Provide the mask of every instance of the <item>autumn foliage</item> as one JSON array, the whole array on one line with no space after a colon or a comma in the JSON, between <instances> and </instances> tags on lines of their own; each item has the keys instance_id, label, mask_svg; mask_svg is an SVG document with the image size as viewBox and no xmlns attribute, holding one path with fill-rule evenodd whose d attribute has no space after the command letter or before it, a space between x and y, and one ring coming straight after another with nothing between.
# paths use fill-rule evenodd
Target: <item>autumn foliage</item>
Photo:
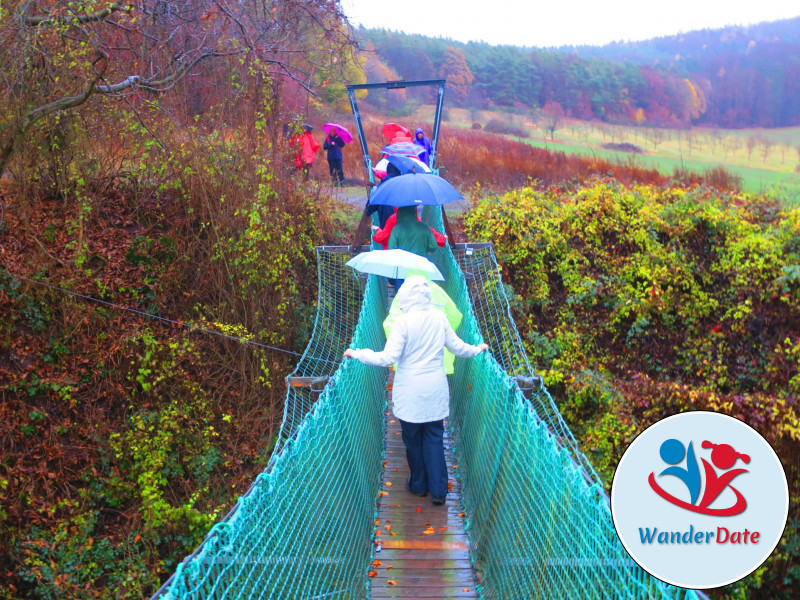
<instances>
[{"instance_id":1,"label":"autumn foliage","mask_svg":"<svg viewBox=\"0 0 800 600\"><path fill-rule=\"evenodd\" d=\"M582 448L608 484L624 450L637 434L662 417L689 410L719 411L749 423L771 443L782 460L790 487L791 503L788 528L773 558L756 574L714 595L719 598L790 598L797 578L800 472L800 335L800 210L786 210L768 199L698 187L625 186L612 179L587 181L573 189L528 187L479 200L464 221L470 239L494 242L505 280L514 288L515 317L533 364L542 375Z\"/></svg>"}]
</instances>

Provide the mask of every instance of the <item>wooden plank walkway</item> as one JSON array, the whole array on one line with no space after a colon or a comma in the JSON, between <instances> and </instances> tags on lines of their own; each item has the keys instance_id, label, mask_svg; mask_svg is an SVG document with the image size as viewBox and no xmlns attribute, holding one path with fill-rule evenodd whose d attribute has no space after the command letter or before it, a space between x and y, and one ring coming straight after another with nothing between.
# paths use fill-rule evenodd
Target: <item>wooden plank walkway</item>
<instances>
[{"instance_id":1,"label":"wooden plank walkway","mask_svg":"<svg viewBox=\"0 0 800 600\"><path fill-rule=\"evenodd\" d=\"M376 558L371 571L371 599L417 598L421 599L478 598L475 575L470 564L468 539L464 530L464 519L460 504L460 487L453 473L454 469L447 426L445 430L445 443L449 480L449 491L445 505L433 506L430 495L419 498L404 489L409 473L399 421L391 414L391 396L387 418L386 457L376 523Z\"/></svg>"}]
</instances>

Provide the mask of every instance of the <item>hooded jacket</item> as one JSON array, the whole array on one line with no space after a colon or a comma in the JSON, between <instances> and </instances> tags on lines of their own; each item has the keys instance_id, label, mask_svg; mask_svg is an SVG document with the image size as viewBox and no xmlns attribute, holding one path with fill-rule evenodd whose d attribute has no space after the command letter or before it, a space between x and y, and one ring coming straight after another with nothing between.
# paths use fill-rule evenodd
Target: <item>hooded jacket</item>
<instances>
[{"instance_id":1,"label":"hooded jacket","mask_svg":"<svg viewBox=\"0 0 800 600\"><path fill-rule=\"evenodd\" d=\"M383 351L378 352L368 349L353 350L353 358L370 365L384 367L397 363L393 386L393 414L399 419L414 423L425 423L446 418L449 414L449 388L443 361L443 351L445 347L458 357L471 358L480 353L480 347L463 342L449 324L446 315L432 306L429 283L421 276L409 276L399 290L395 300L400 306L402 313L395 321Z\"/></svg>"},{"instance_id":2,"label":"hooded jacket","mask_svg":"<svg viewBox=\"0 0 800 600\"><path fill-rule=\"evenodd\" d=\"M431 295L431 306L444 313L452 329L456 331L460 325L463 317L456 304L440 286L431 280L424 271L409 268L407 277L420 276L427 280ZM398 318L403 314L396 295L390 306L389 312L383 323L383 327L386 337L388 338ZM449 375L454 373L454 362L455 358L452 352L445 348L443 354L445 373Z\"/></svg>"},{"instance_id":3,"label":"hooded jacket","mask_svg":"<svg viewBox=\"0 0 800 600\"><path fill-rule=\"evenodd\" d=\"M301 169L304 164L312 165L315 161L317 152L321 146L309 131L305 131L302 135L294 135L290 142L293 147L298 150L296 157L296 166Z\"/></svg>"},{"instance_id":4,"label":"hooded jacket","mask_svg":"<svg viewBox=\"0 0 800 600\"><path fill-rule=\"evenodd\" d=\"M424 134L422 127L417 127L415 130L413 142L418 145L422 146L425 150L419 155L419 159L427 165L430 166L430 155L432 148L430 140ZM418 138L419 134L422 134L422 139Z\"/></svg>"},{"instance_id":5,"label":"hooded jacket","mask_svg":"<svg viewBox=\"0 0 800 600\"><path fill-rule=\"evenodd\" d=\"M417 220L416 207L412 206L398 208L396 215L397 221L391 232L388 242L388 249L402 249L427 258L429 253L437 249L436 240L429 226Z\"/></svg>"}]
</instances>

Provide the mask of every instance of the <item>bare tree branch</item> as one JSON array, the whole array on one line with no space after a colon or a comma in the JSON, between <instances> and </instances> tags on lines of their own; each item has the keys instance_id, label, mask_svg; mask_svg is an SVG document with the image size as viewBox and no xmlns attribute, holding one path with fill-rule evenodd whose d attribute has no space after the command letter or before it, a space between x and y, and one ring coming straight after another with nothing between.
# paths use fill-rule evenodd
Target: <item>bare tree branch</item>
<instances>
[{"instance_id":1,"label":"bare tree branch","mask_svg":"<svg viewBox=\"0 0 800 600\"><path fill-rule=\"evenodd\" d=\"M103 60L103 67L81 93L73 96L65 96L46 104L33 109L23 116L12 132L7 141L0 150L0 174L4 173L8 160L31 126L45 117L58 111L65 110L79 106L87 101L90 96L94 93L96 84L102 77L108 62L106 56L101 56L96 62Z\"/></svg>"},{"instance_id":2,"label":"bare tree branch","mask_svg":"<svg viewBox=\"0 0 800 600\"><path fill-rule=\"evenodd\" d=\"M129 10L122 4L116 2L108 7L95 13L84 15L76 15L72 17L62 16L57 17L47 16L29 16L23 15L21 19L22 23L29 26L36 27L40 25L52 25L58 22L65 23L78 23L82 24L103 21L116 11L123 11L127 12Z\"/></svg>"}]
</instances>

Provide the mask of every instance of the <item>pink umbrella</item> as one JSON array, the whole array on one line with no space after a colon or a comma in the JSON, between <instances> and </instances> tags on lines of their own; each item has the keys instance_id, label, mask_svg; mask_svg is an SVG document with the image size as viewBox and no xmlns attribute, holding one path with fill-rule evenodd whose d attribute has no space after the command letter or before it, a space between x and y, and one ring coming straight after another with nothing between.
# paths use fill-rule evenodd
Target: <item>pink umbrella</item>
<instances>
[{"instance_id":1,"label":"pink umbrella","mask_svg":"<svg viewBox=\"0 0 800 600\"><path fill-rule=\"evenodd\" d=\"M333 131L340 137L341 137L345 144L349 143L353 141L353 137L351 133L344 127L336 123L327 123L322 126L324 130L329 136Z\"/></svg>"}]
</instances>

